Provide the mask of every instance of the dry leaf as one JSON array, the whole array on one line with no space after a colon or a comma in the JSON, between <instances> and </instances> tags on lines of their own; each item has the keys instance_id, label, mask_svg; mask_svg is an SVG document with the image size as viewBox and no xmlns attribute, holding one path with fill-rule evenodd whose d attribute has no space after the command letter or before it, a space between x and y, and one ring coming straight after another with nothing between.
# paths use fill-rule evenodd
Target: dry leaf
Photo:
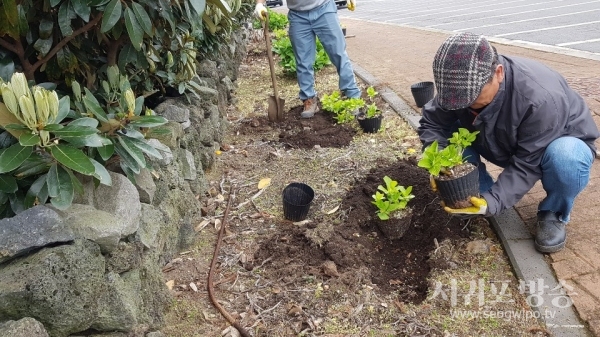
<instances>
[{"instance_id":1,"label":"dry leaf","mask_svg":"<svg viewBox=\"0 0 600 337\"><path fill-rule=\"evenodd\" d=\"M194 229L197 232L201 231L203 229L210 223L210 220L207 220L205 219L197 225Z\"/></svg>"},{"instance_id":2,"label":"dry leaf","mask_svg":"<svg viewBox=\"0 0 600 337\"><path fill-rule=\"evenodd\" d=\"M175 282L174 280L170 280L165 283L169 290L172 290L174 286Z\"/></svg>"},{"instance_id":3,"label":"dry leaf","mask_svg":"<svg viewBox=\"0 0 600 337\"><path fill-rule=\"evenodd\" d=\"M389 280L389 284L392 285L399 285L403 283L401 280L391 279L393 280Z\"/></svg>"},{"instance_id":4,"label":"dry leaf","mask_svg":"<svg viewBox=\"0 0 600 337\"><path fill-rule=\"evenodd\" d=\"M260 190L270 185L271 181L271 178L264 178L260 180L258 184L258 189Z\"/></svg>"},{"instance_id":5,"label":"dry leaf","mask_svg":"<svg viewBox=\"0 0 600 337\"><path fill-rule=\"evenodd\" d=\"M288 312L288 315L293 316L297 316L301 314L302 312L302 308L299 306L294 304L294 306L293 304Z\"/></svg>"},{"instance_id":6,"label":"dry leaf","mask_svg":"<svg viewBox=\"0 0 600 337\"><path fill-rule=\"evenodd\" d=\"M189 285L191 289L195 292L199 291L198 290L198 289L195 283L193 282L192 281Z\"/></svg>"},{"instance_id":7,"label":"dry leaf","mask_svg":"<svg viewBox=\"0 0 600 337\"><path fill-rule=\"evenodd\" d=\"M339 277L340 275L338 271L337 272L337 267L335 263L332 261L328 260L323 263L322 266L324 274L325 274L332 277Z\"/></svg>"},{"instance_id":8,"label":"dry leaf","mask_svg":"<svg viewBox=\"0 0 600 337\"><path fill-rule=\"evenodd\" d=\"M215 218L214 227L218 232L220 230L221 226L221 221L220 219L216 219Z\"/></svg>"},{"instance_id":9,"label":"dry leaf","mask_svg":"<svg viewBox=\"0 0 600 337\"><path fill-rule=\"evenodd\" d=\"M331 210L325 213L326 214L332 214L336 212L339 208L339 205L337 206Z\"/></svg>"}]
</instances>

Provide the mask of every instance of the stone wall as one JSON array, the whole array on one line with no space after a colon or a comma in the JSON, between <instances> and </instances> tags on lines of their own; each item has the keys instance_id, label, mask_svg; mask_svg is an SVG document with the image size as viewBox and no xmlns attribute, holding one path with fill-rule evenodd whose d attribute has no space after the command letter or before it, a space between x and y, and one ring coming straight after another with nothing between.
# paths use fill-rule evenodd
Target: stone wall
<instances>
[{"instance_id":1,"label":"stone wall","mask_svg":"<svg viewBox=\"0 0 600 337\"><path fill-rule=\"evenodd\" d=\"M49 204L36 206L0 223L0 336L25 337L48 336L162 336L159 332L170 297L162 277L161 268L181 250L194 243L193 225L201 215L200 202L205 196L208 185L203 172L214 164L215 155L226 129L225 108L230 101L240 62L245 54L244 31L239 31L213 60L204 60L198 68L202 86L198 96L189 95L190 101L183 97L168 99L154 110L170 121L154 142L160 149L163 159L148 158L154 170L144 170L137 176L134 183L121 174L111 172L112 187L100 185L95 189L93 181L84 179L84 194L77 197L73 205L65 211L56 210Z\"/></svg>"}]
</instances>

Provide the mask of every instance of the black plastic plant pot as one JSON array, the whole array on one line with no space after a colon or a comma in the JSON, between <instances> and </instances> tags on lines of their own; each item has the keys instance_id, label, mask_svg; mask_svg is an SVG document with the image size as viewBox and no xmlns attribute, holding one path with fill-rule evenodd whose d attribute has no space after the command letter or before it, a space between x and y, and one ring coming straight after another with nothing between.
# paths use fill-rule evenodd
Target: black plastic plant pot
<instances>
[{"instance_id":1,"label":"black plastic plant pot","mask_svg":"<svg viewBox=\"0 0 600 337\"><path fill-rule=\"evenodd\" d=\"M372 118L368 118L358 119L358 122L362 129L365 133L374 133L378 132L381 127L383 116L384 115L379 115L377 116Z\"/></svg>"},{"instance_id":2,"label":"black plastic plant pot","mask_svg":"<svg viewBox=\"0 0 600 337\"><path fill-rule=\"evenodd\" d=\"M301 221L306 218L312 201L314 197L314 190L309 186L303 183L292 183L285 187L282 193L283 197L283 207L285 220L286 219L293 221Z\"/></svg>"},{"instance_id":3,"label":"black plastic plant pot","mask_svg":"<svg viewBox=\"0 0 600 337\"><path fill-rule=\"evenodd\" d=\"M476 166L471 164L473 170L467 174L455 179L449 180L444 179L440 180L437 176L435 180L440 195L446 206L453 208L463 208L471 206L470 197L475 196L479 196L479 171Z\"/></svg>"},{"instance_id":4,"label":"black plastic plant pot","mask_svg":"<svg viewBox=\"0 0 600 337\"><path fill-rule=\"evenodd\" d=\"M431 100L433 99L434 95L434 83L429 81L425 82L421 82L411 85L411 92L418 108L422 107Z\"/></svg>"}]
</instances>

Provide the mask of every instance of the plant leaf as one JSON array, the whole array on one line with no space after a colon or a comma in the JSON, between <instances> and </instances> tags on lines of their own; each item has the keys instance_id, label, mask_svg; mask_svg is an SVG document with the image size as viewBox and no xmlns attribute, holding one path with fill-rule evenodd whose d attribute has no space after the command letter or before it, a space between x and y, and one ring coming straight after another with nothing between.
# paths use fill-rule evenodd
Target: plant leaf
<instances>
[{"instance_id":1,"label":"plant leaf","mask_svg":"<svg viewBox=\"0 0 600 337\"><path fill-rule=\"evenodd\" d=\"M146 162L143 153L140 149L138 149L130 138L126 137L119 137L119 142L123 149L126 150L137 163L139 167L140 168L144 168L146 166ZM140 172L135 172L138 173Z\"/></svg>"},{"instance_id":2,"label":"plant leaf","mask_svg":"<svg viewBox=\"0 0 600 337\"><path fill-rule=\"evenodd\" d=\"M59 107L57 117L52 122L53 124L57 124L61 122L68 115L70 108L70 97L68 96L63 96L59 101Z\"/></svg>"},{"instance_id":3,"label":"plant leaf","mask_svg":"<svg viewBox=\"0 0 600 337\"><path fill-rule=\"evenodd\" d=\"M82 183L79 180L73 173L70 169L65 169L69 175L74 189L79 195L83 195L84 192Z\"/></svg>"},{"instance_id":4,"label":"plant leaf","mask_svg":"<svg viewBox=\"0 0 600 337\"><path fill-rule=\"evenodd\" d=\"M94 159L90 159L95 168L95 173L92 175L99 180L101 184L108 186L112 186L112 179L107 169L101 164L95 160Z\"/></svg>"},{"instance_id":5,"label":"plant leaf","mask_svg":"<svg viewBox=\"0 0 600 337\"><path fill-rule=\"evenodd\" d=\"M46 180L48 188L48 194L52 197L51 200L52 205L57 208L63 210L67 208L71 205L74 195L74 189L71 178L68 172L60 166L54 163L49 172Z\"/></svg>"},{"instance_id":6,"label":"plant leaf","mask_svg":"<svg viewBox=\"0 0 600 337\"><path fill-rule=\"evenodd\" d=\"M190 0L190 3L198 16L202 16L205 10L206 6L206 0Z\"/></svg>"},{"instance_id":7,"label":"plant leaf","mask_svg":"<svg viewBox=\"0 0 600 337\"><path fill-rule=\"evenodd\" d=\"M0 156L0 173L9 172L17 168L30 156L33 151L33 147L29 146L23 146L17 143L11 146L3 152Z\"/></svg>"},{"instance_id":8,"label":"plant leaf","mask_svg":"<svg viewBox=\"0 0 600 337\"><path fill-rule=\"evenodd\" d=\"M132 9L139 24L143 30L148 36L153 37L152 24L151 20L143 6L136 2L132 2Z\"/></svg>"},{"instance_id":9,"label":"plant leaf","mask_svg":"<svg viewBox=\"0 0 600 337\"><path fill-rule=\"evenodd\" d=\"M85 92L85 95L82 99L87 109L101 122L108 122L108 119L104 110L99 103L93 94L86 88L84 88Z\"/></svg>"},{"instance_id":10,"label":"plant leaf","mask_svg":"<svg viewBox=\"0 0 600 337\"><path fill-rule=\"evenodd\" d=\"M25 196L24 202L25 208L29 208L34 206L38 204L44 204L47 202L48 196L47 178L47 174L44 174L36 179L27 192Z\"/></svg>"},{"instance_id":11,"label":"plant leaf","mask_svg":"<svg viewBox=\"0 0 600 337\"><path fill-rule=\"evenodd\" d=\"M4 174L0 174L0 191L6 193L14 193L18 188L16 180L13 176Z\"/></svg>"},{"instance_id":12,"label":"plant leaf","mask_svg":"<svg viewBox=\"0 0 600 337\"><path fill-rule=\"evenodd\" d=\"M101 33L105 33L112 29L121 17L122 11L122 5L120 0L113 0L109 2L104 11L101 27Z\"/></svg>"},{"instance_id":13,"label":"plant leaf","mask_svg":"<svg viewBox=\"0 0 600 337\"><path fill-rule=\"evenodd\" d=\"M40 143L41 139L39 135L35 134L25 134L27 133L23 134L19 137L19 143L23 146L34 146Z\"/></svg>"},{"instance_id":14,"label":"plant leaf","mask_svg":"<svg viewBox=\"0 0 600 337\"><path fill-rule=\"evenodd\" d=\"M87 156L80 150L75 148L68 145L59 144L54 146L50 147L50 151L53 157L60 163L71 169L81 173L85 175L92 175L95 171L95 167Z\"/></svg>"},{"instance_id":15,"label":"plant leaf","mask_svg":"<svg viewBox=\"0 0 600 337\"><path fill-rule=\"evenodd\" d=\"M138 22L136 17L134 13L130 8L126 8L124 13L125 21L126 28L130 39L132 44L136 50L140 50L142 45L143 35L144 30Z\"/></svg>"},{"instance_id":16,"label":"plant leaf","mask_svg":"<svg viewBox=\"0 0 600 337\"><path fill-rule=\"evenodd\" d=\"M88 5L87 1L81 0L71 0L71 3L74 11L83 21L87 23L89 20L90 15L91 11L91 7Z\"/></svg>"},{"instance_id":17,"label":"plant leaf","mask_svg":"<svg viewBox=\"0 0 600 337\"><path fill-rule=\"evenodd\" d=\"M69 36L73 34L73 30L71 26L71 17L69 12L69 8L70 4L69 1L64 1L66 2L63 2L59 9L58 15L58 19L59 27L63 36L65 37Z\"/></svg>"},{"instance_id":18,"label":"plant leaf","mask_svg":"<svg viewBox=\"0 0 600 337\"><path fill-rule=\"evenodd\" d=\"M114 143L114 150L119 156L121 160L120 164L126 173L125 167L132 172L136 174L140 172L141 168L133 157L126 149L122 147L120 143ZM129 178L129 173L128 176Z\"/></svg>"},{"instance_id":19,"label":"plant leaf","mask_svg":"<svg viewBox=\"0 0 600 337\"><path fill-rule=\"evenodd\" d=\"M74 125L71 123L64 127L57 130L52 131L53 134L62 138L73 137L83 137L99 133L98 130L94 127L78 125Z\"/></svg>"},{"instance_id":20,"label":"plant leaf","mask_svg":"<svg viewBox=\"0 0 600 337\"><path fill-rule=\"evenodd\" d=\"M4 103L0 102L0 125L4 128L12 135L16 138L18 139L20 135L24 133L26 131L22 130L15 130L7 129L6 126L12 124L21 124L21 123L8 109Z\"/></svg>"},{"instance_id":21,"label":"plant leaf","mask_svg":"<svg viewBox=\"0 0 600 337\"><path fill-rule=\"evenodd\" d=\"M88 117L85 117L74 120L67 125L70 126L84 126L93 128L97 128L99 124L98 120L93 118Z\"/></svg>"},{"instance_id":22,"label":"plant leaf","mask_svg":"<svg viewBox=\"0 0 600 337\"><path fill-rule=\"evenodd\" d=\"M129 124L130 126L141 127L145 127L150 128L166 124L168 122L164 117L155 115L146 115L144 116L137 116L132 118L130 123Z\"/></svg>"},{"instance_id":23,"label":"plant leaf","mask_svg":"<svg viewBox=\"0 0 600 337\"><path fill-rule=\"evenodd\" d=\"M111 143L97 149L98 152L102 159L105 161L111 158L114 153L114 146L112 142Z\"/></svg>"}]
</instances>

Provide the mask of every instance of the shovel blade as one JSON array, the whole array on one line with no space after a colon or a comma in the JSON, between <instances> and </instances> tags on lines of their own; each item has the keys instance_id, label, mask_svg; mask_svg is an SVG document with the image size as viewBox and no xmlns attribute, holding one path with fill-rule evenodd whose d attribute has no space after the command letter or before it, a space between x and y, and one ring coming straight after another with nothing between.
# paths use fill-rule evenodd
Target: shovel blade
<instances>
[{"instance_id":1,"label":"shovel blade","mask_svg":"<svg viewBox=\"0 0 600 337\"><path fill-rule=\"evenodd\" d=\"M278 99L279 103L278 105L277 99L273 96L269 96L268 101L268 117L269 121L273 122L276 121L282 121L283 119L283 109L285 102L285 100L281 98Z\"/></svg>"}]
</instances>

